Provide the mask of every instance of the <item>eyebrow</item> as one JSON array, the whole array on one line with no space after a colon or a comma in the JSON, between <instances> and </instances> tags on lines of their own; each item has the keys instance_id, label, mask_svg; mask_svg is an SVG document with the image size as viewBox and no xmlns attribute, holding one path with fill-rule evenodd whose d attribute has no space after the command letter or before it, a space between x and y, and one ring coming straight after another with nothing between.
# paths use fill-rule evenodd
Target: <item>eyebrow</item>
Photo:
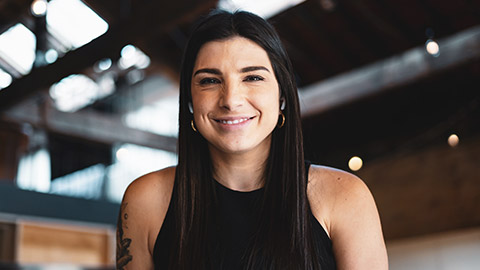
<instances>
[{"instance_id":1,"label":"eyebrow","mask_svg":"<svg viewBox=\"0 0 480 270\"><path fill-rule=\"evenodd\" d=\"M205 68L195 71L194 76L201 73L206 73L218 75L222 75L222 73L219 69L211 68ZM240 68L240 72L245 73L253 71L261 70L265 70L265 71L269 72L271 71L267 68L263 66L248 66L250 67L245 67L241 69Z\"/></svg>"},{"instance_id":2,"label":"eyebrow","mask_svg":"<svg viewBox=\"0 0 480 270\"><path fill-rule=\"evenodd\" d=\"M219 75L223 74L219 71L221 70L210 68L202 68L204 69L200 69L195 72L194 75L195 77L198 74L203 73L207 73L212 74Z\"/></svg>"},{"instance_id":3,"label":"eyebrow","mask_svg":"<svg viewBox=\"0 0 480 270\"><path fill-rule=\"evenodd\" d=\"M270 70L263 66L250 66L248 67L242 68L240 71L243 73L254 71L260 70L264 70L268 72L270 72Z\"/></svg>"}]
</instances>

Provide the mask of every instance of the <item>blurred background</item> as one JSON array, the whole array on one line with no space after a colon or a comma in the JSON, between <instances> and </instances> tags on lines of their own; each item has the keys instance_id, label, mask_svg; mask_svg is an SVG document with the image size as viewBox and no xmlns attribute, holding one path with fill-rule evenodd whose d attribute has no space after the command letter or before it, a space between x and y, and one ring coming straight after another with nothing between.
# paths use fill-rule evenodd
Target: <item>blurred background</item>
<instances>
[{"instance_id":1,"label":"blurred background","mask_svg":"<svg viewBox=\"0 0 480 270\"><path fill-rule=\"evenodd\" d=\"M231 10L242 9L254 12L269 20L277 29L292 60L299 89L307 160L343 169L361 177L370 188L377 201L389 254L390 269L480 269L480 0L278 0L262 1L240 0L176 1L116 0L1 0L0 5L0 269L114 269L115 227L119 204L126 186L138 176L176 163L179 70L182 52L192 25L198 18L216 7Z\"/></svg>"}]
</instances>

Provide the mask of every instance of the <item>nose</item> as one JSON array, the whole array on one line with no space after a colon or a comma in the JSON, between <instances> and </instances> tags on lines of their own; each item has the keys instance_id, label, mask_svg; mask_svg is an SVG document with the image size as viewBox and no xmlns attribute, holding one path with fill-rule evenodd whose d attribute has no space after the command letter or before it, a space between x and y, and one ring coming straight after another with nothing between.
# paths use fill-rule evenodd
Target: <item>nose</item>
<instances>
[{"instance_id":1,"label":"nose","mask_svg":"<svg viewBox=\"0 0 480 270\"><path fill-rule=\"evenodd\" d=\"M242 106L245 100L245 89L240 85L234 82L225 82L223 86L223 88L221 92L221 96L219 100L219 106L230 111L233 111L238 108Z\"/></svg>"}]
</instances>

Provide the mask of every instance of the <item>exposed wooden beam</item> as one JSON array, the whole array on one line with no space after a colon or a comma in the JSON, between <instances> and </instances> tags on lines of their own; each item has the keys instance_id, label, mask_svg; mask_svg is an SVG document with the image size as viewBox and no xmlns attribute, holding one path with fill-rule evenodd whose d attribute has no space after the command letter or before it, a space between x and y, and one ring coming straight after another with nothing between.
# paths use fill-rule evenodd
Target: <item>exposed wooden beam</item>
<instances>
[{"instance_id":1,"label":"exposed wooden beam","mask_svg":"<svg viewBox=\"0 0 480 270\"><path fill-rule=\"evenodd\" d=\"M342 74L301 89L300 94L300 101L302 117L306 117L316 115L333 108L368 96L392 89L396 87L403 86L421 79L454 67L480 58L480 25L458 33L450 37L437 41L440 47L440 55L435 57L427 53L423 46L417 47L407 51L401 54L349 72Z\"/></svg>"},{"instance_id":2,"label":"exposed wooden beam","mask_svg":"<svg viewBox=\"0 0 480 270\"><path fill-rule=\"evenodd\" d=\"M51 65L35 68L27 75L15 81L8 87L0 91L0 112L5 111L40 90L48 87L63 78L71 74L80 73L87 68L91 66L98 60L107 57L114 58L125 44L133 43L139 39L154 36L171 28L176 22L195 17L207 11L215 5L216 1L211 0L204 2L193 1L181 2L164 2L150 1L149 4L143 4L136 7L132 15L128 18L121 21L115 25L111 25L109 30L103 35L91 42L78 49L71 51Z\"/></svg>"},{"instance_id":3,"label":"exposed wooden beam","mask_svg":"<svg viewBox=\"0 0 480 270\"><path fill-rule=\"evenodd\" d=\"M89 112L84 112L68 113L55 110L51 108L47 109L42 112L33 103L28 106L23 106L15 110L11 110L3 115L0 120L11 122L28 123L36 127L43 128L48 131L69 136L81 138L87 140L109 144L120 143L130 143L176 153L177 138L164 136L128 127L124 125L119 117L109 116L97 113Z\"/></svg>"}]
</instances>

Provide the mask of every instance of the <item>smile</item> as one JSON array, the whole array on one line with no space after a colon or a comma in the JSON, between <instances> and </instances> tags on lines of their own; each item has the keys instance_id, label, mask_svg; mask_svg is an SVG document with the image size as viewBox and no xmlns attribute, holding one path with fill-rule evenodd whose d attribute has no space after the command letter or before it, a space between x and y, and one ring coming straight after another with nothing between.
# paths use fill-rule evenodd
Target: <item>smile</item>
<instances>
[{"instance_id":1,"label":"smile","mask_svg":"<svg viewBox=\"0 0 480 270\"><path fill-rule=\"evenodd\" d=\"M242 118L237 118L219 119L214 119L215 121L224 125L235 125L240 124L249 120L253 119L255 117L240 117Z\"/></svg>"},{"instance_id":2,"label":"smile","mask_svg":"<svg viewBox=\"0 0 480 270\"><path fill-rule=\"evenodd\" d=\"M216 120L219 122L223 124L236 124L241 123L250 119L251 118L241 118L243 119L227 120Z\"/></svg>"}]
</instances>

